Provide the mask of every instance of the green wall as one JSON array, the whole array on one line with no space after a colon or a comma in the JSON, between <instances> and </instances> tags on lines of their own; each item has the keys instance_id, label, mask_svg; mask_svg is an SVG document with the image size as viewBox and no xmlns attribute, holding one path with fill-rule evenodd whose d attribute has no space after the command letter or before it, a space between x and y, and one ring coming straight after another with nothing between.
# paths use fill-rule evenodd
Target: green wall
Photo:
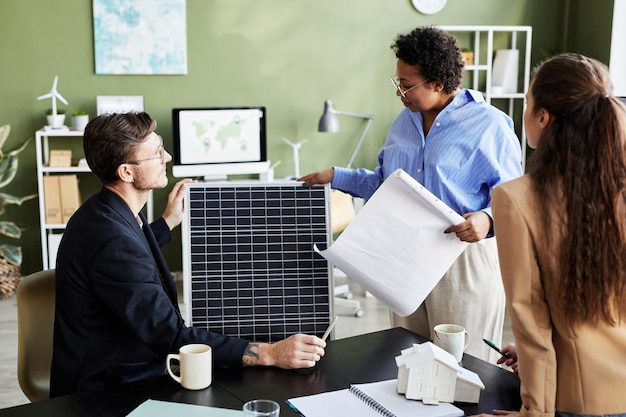
<instances>
[{"instance_id":1,"label":"green wall","mask_svg":"<svg viewBox=\"0 0 626 417\"><path fill-rule=\"evenodd\" d=\"M584 54L609 64L611 39L613 9L614 1L610 0L591 1L587 0L571 0L571 11L569 15L570 28L566 44L566 49Z\"/></svg>"},{"instance_id":2,"label":"green wall","mask_svg":"<svg viewBox=\"0 0 626 417\"><path fill-rule=\"evenodd\" d=\"M59 75L59 90L69 102L68 111L83 109L93 116L96 111L95 96L100 95L144 95L146 110L156 118L167 148L171 150L171 109L178 106L263 105L268 109L269 158L273 161L282 160L276 171L277 179L292 174L291 148L282 141L282 137L295 141L309 139L300 152L302 174L345 162L361 127L361 121L342 117L342 133L334 135L318 133L316 127L325 99L331 98L339 110L372 114L376 117L355 165L373 167L387 130L401 106L388 79L395 71L395 60L390 46L396 34L407 32L419 25L442 24L533 25L533 61L541 58L539 50L560 49L565 23L563 9L568 0L545 1L541 0L450 0L443 11L433 16L420 15L413 7L410 0L187 0L188 76L107 76L94 74L92 10L91 1L1 0L0 5L0 40L0 124L12 124L11 142L34 136L33 132L46 124L43 113L50 103L37 101L36 97L48 91L54 75ZM41 269L37 200L6 214L27 228L22 239L24 254L23 274ZM32 144L22 156L18 179L5 190L20 195L36 192L35 148ZM164 250L172 270L180 270L180 237L176 232L173 243ZM168 190L157 190L155 194L156 213L162 212Z\"/></svg>"}]
</instances>

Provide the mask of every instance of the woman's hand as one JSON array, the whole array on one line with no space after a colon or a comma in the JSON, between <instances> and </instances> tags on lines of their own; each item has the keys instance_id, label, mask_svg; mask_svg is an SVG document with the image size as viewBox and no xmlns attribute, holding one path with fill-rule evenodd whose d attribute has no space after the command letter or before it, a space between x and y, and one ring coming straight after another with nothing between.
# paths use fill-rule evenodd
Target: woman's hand
<instances>
[{"instance_id":1,"label":"woman's hand","mask_svg":"<svg viewBox=\"0 0 626 417\"><path fill-rule=\"evenodd\" d=\"M509 357L507 358L503 356L497 360L497 364L501 364L503 363L508 366L512 369L514 373L518 373L518 365L515 344L511 343L502 348L501 351L502 354L508 354Z\"/></svg>"},{"instance_id":2,"label":"woman's hand","mask_svg":"<svg viewBox=\"0 0 626 417\"><path fill-rule=\"evenodd\" d=\"M491 219L489 215L483 211L478 211L476 212L471 212L462 214L466 221L457 225L448 228L443 232L448 233L455 233L458 238L462 241L472 243L477 242L485 238L489 232L491 227Z\"/></svg>"},{"instance_id":3,"label":"woman's hand","mask_svg":"<svg viewBox=\"0 0 626 417\"><path fill-rule=\"evenodd\" d=\"M298 181L303 181L305 186L310 186L318 184L323 184L330 183L334 176L334 169L333 168L309 174L299 178Z\"/></svg>"},{"instance_id":4,"label":"woman's hand","mask_svg":"<svg viewBox=\"0 0 626 417\"><path fill-rule=\"evenodd\" d=\"M500 416L504 416L515 417L519 415L519 411L515 411L499 410L495 409L491 411L494 413L492 414L487 414L485 413L477 415L470 417L487 417Z\"/></svg>"}]
</instances>

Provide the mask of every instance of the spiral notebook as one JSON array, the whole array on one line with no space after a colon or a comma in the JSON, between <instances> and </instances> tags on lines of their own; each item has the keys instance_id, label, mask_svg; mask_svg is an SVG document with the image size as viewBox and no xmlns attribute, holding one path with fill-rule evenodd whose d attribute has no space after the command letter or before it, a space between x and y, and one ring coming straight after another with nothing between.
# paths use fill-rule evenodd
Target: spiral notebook
<instances>
[{"instance_id":1,"label":"spiral notebook","mask_svg":"<svg viewBox=\"0 0 626 417\"><path fill-rule=\"evenodd\" d=\"M397 393L397 379L365 384L356 384L347 389L294 398L287 400L288 405L300 414L306 417L344 417L350 415L365 417L412 417L416 416L425 417L450 417L465 416L464 411L449 403L440 403L436 405L427 405L419 401L406 399L404 395Z\"/></svg>"}]
</instances>

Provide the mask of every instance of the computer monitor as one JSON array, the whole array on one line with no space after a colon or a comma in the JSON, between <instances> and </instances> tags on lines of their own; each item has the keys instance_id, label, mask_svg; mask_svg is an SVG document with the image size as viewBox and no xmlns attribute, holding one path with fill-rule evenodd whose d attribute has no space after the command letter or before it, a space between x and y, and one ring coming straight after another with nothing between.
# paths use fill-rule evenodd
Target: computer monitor
<instances>
[{"instance_id":1,"label":"computer monitor","mask_svg":"<svg viewBox=\"0 0 626 417\"><path fill-rule=\"evenodd\" d=\"M268 171L266 127L266 107L258 106L256 107L217 107L195 108L173 108L172 113L173 137L173 163L172 174L176 177L204 177L208 179L222 179L234 174L262 174Z\"/></svg>"}]
</instances>

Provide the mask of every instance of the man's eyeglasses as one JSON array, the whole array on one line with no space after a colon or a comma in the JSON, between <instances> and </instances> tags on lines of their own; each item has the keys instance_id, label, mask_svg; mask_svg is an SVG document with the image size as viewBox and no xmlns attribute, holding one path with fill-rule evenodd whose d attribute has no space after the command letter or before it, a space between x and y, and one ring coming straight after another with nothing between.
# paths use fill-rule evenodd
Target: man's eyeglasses
<instances>
[{"instance_id":1,"label":"man's eyeglasses","mask_svg":"<svg viewBox=\"0 0 626 417\"><path fill-rule=\"evenodd\" d=\"M402 90L399 80L398 81L396 77L392 76L390 79L392 83L403 98L406 98L406 93L418 87L419 86L429 82L429 80L424 80L424 81L413 86L405 90Z\"/></svg>"},{"instance_id":2,"label":"man's eyeglasses","mask_svg":"<svg viewBox=\"0 0 626 417\"><path fill-rule=\"evenodd\" d=\"M158 155L152 157L134 160L130 160L126 163L138 165L141 162L160 159L162 165L165 161L165 151L163 143L161 136L158 136L161 141L161 144L158 150Z\"/></svg>"}]
</instances>

